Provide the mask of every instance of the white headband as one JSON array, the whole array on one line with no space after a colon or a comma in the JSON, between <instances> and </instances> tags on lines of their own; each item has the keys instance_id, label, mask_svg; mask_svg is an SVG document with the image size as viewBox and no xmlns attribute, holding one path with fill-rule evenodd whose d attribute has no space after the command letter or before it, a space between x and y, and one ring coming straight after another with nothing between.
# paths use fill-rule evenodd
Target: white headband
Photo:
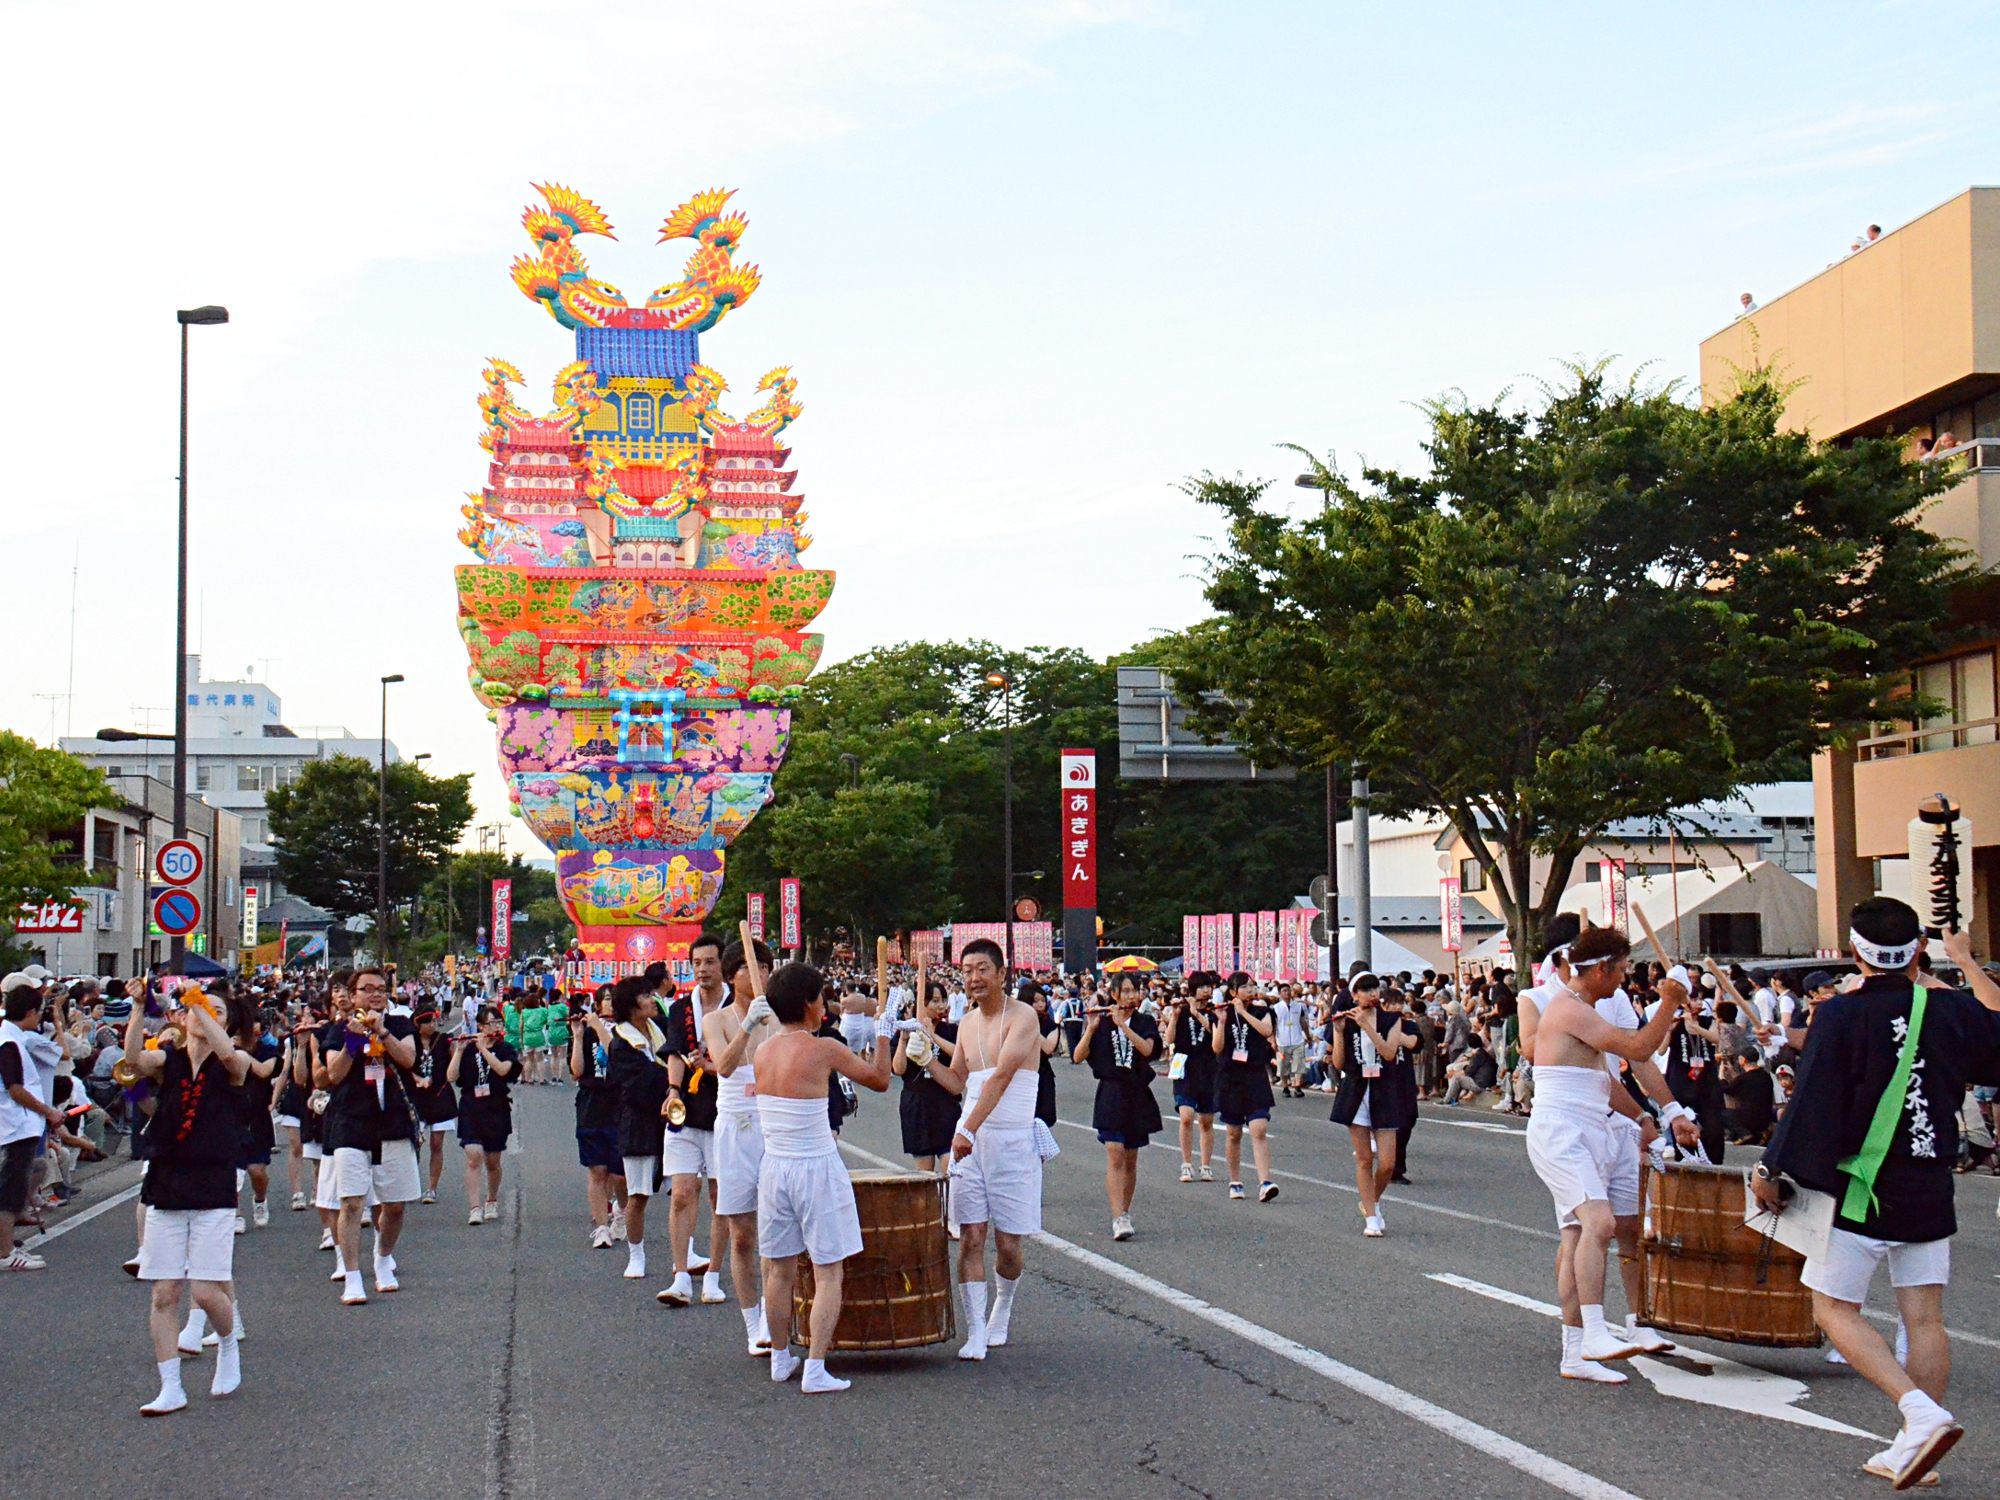
<instances>
[{"instance_id":1,"label":"white headband","mask_svg":"<svg viewBox=\"0 0 2000 1500\"><path fill-rule=\"evenodd\" d=\"M1920 940L1914 940L1906 944L1888 945L1872 942L1850 927L1849 938L1853 949L1860 958L1876 969L1893 972L1906 969L1917 956Z\"/></svg>"}]
</instances>

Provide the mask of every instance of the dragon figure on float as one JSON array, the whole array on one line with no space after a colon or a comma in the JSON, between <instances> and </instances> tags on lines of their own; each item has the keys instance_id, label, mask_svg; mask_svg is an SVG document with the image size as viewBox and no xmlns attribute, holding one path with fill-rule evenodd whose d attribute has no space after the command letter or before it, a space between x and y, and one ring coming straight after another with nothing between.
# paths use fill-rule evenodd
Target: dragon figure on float
<instances>
[{"instance_id":1,"label":"dragon figure on float","mask_svg":"<svg viewBox=\"0 0 2000 1500\"><path fill-rule=\"evenodd\" d=\"M781 434L802 412L789 369L772 369L757 385L765 403L740 421L719 410L728 382L699 359L698 338L751 298L761 274L734 261L747 221L725 210L730 191L702 192L667 216L659 239L696 242L681 279L654 291L640 308L591 274L575 238L614 232L599 206L567 188L547 184L522 219L535 249L513 263L514 283L574 335L576 359L556 373L551 413L538 417L514 401L522 374L505 360L489 360L478 402L490 464L486 487L470 496L460 538L481 560L457 569L458 613L473 691L489 708L513 810L558 857L558 892L595 978L630 973L655 960L680 966L721 890L727 848L766 803L787 747L791 704L819 658L824 638L806 631L828 601L835 575L800 566L809 541Z\"/></svg>"}]
</instances>

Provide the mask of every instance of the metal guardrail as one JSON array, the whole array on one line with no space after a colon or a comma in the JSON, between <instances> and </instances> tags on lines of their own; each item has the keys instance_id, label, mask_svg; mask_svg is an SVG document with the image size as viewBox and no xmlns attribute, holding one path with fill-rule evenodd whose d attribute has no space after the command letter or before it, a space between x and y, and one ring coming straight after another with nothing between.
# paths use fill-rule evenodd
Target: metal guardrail
<instances>
[{"instance_id":1,"label":"metal guardrail","mask_svg":"<svg viewBox=\"0 0 2000 1500\"><path fill-rule=\"evenodd\" d=\"M1940 464L1953 473L1993 470L2000 470L2000 437L1973 438L1948 448L1934 451L1925 457L1925 461Z\"/></svg>"},{"instance_id":2,"label":"metal guardrail","mask_svg":"<svg viewBox=\"0 0 2000 1500\"><path fill-rule=\"evenodd\" d=\"M1961 747L1971 744L1993 743L2000 738L2000 717L1923 727L1862 739L1856 743L1857 759L1863 761L1891 758ZM1969 733L1981 730L1990 731L1986 737L1976 741L1968 738ZM1944 739L1950 743L1918 745L1914 742Z\"/></svg>"}]
</instances>

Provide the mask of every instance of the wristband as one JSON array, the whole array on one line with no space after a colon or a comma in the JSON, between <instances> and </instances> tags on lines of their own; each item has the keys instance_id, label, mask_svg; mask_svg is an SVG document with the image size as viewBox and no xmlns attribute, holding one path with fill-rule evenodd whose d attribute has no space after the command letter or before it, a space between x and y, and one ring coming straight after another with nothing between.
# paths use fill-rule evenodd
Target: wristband
<instances>
[{"instance_id":1,"label":"wristband","mask_svg":"<svg viewBox=\"0 0 2000 1500\"><path fill-rule=\"evenodd\" d=\"M1694 1118L1689 1110L1678 1101L1672 1101L1659 1108L1659 1122L1663 1128L1669 1128L1677 1118Z\"/></svg>"},{"instance_id":2,"label":"wristband","mask_svg":"<svg viewBox=\"0 0 2000 1500\"><path fill-rule=\"evenodd\" d=\"M955 1136L963 1136L969 1141L976 1143L976 1136L974 1130L961 1123L955 1130Z\"/></svg>"},{"instance_id":3,"label":"wristband","mask_svg":"<svg viewBox=\"0 0 2000 1500\"><path fill-rule=\"evenodd\" d=\"M344 1050L351 1056L358 1055L366 1044L367 1038L362 1035L347 1031L344 1035L343 1044Z\"/></svg>"}]
</instances>

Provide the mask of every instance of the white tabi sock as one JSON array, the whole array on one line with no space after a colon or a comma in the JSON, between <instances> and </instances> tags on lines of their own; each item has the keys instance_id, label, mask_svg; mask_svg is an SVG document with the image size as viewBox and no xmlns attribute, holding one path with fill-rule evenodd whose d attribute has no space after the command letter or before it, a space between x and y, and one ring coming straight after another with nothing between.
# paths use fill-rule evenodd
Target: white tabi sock
<instances>
[{"instance_id":1,"label":"white tabi sock","mask_svg":"<svg viewBox=\"0 0 2000 1500\"><path fill-rule=\"evenodd\" d=\"M627 1279L642 1279L646 1273L646 1253L644 1240L640 1239L635 1241L628 1240L628 1264L624 1274Z\"/></svg>"},{"instance_id":2,"label":"white tabi sock","mask_svg":"<svg viewBox=\"0 0 2000 1500\"><path fill-rule=\"evenodd\" d=\"M1608 1334L1602 1304L1597 1305L1586 1305L1581 1308L1582 1324L1582 1332L1586 1338L1594 1333L1602 1335Z\"/></svg>"},{"instance_id":3,"label":"white tabi sock","mask_svg":"<svg viewBox=\"0 0 2000 1500\"><path fill-rule=\"evenodd\" d=\"M798 1370L800 1362L791 1352L789 1347L774 1347L771 1351L771 1377L774 1382L782 1383Z\"/></svg>"},{"instance_id":4,"label":"white tabi sock","mask_svg":"<svg viewBox=\"0 0 2000 1500\"><path fill-rule=\"evenodd\" d=\"M988 1348L986 1311L987 1301L987 1288L985 1282L961 1282L959 1289L961 1294L967 1338L959 1353L961 1359L984 1360Z\"/></svg>"},{"instance_id":5,"label":"white tabi sock","mask_svg":"<svg viewBox=\"0 0 2000 1500\"><path fill-rule=\"evenodd\" d=\"M995 1286L991 1310L987 1323L987 1342L989 1347L1005 1346L1010 1338L1011 1316L1020 1278L1010 1280L996 1273Z\"/></svg>"},{"instance_id":6,"label":"white tabi sock","mask_svg":"<svg viewBox=\"0 0 2000 1500\"><path fill-rule=\"evenodd\" d=\"M760 1348L760 1341L768 1348L768 1331L764 1325L762 1301L741 1310L745 1326L747 1346L753 1355L764 1353L766 1348Z\"/></svg>"},{"instance_id":7,"label":"white tabi sock","mask_svg":"<svg viewBox=\"0 0 2000 1500\"><path fill-rule=\"evenodd\" d=\"M1565 1364L1571 1363L1580 1359L1580 1352L1583 1335L1583 1328L1562 1323L1560 1327L1562 1339L1562 1357Z\"/></svg>"},{"instance_id":8,"label":"white tabi sock","mask_svg":"<svg viewBox=\"0 0 2000 1500\"><path fill-rule=\"evenodd\" d=\"M801 1389L808 1394L832 1393L848 1389L852 1381L832 1376L826 1371L824 1360L809 1358L805 1361Z\"/></svg>"},{"instance_id":9,"label":"white tabi sock","mask_svg":"<svg viewBox=\"0 0 2000 1500\"><path fill-rule=\"evenodd\" d=\"M179 1410L185 1407L187 1402L183 1386L179 1358L157 1363L162 1387L156 1397L142 1408L142 1412L155 1415Z\"/></svg>"},{"instance_id":10,"label":"white tabi sock","mask_svg":"<svg viewBox=\"0 0 2000 1500\"><path fill-rule=\"evenodd\" d=\"M178 1346L180 1350L198 1353L202 1344L203 1337L207 1330L207 1316L204 1310L197 1306L192 1308L185 1324L178 1337Z\"/></svg>"},{"instance_id":11,"label":"white tabi sock","mask_svg":"<svg viewBox=\"0 0 2000 1500\"><path fill-rule=\"evenodd\" d=\"M1914 1389L1899 1399L1898 1406L1904 1417L1907 1431L1914 1434L1924 1434L1953 1421L1951 1414L1925 1392L1919 1389Z\"/></svg>"},{"instance_id":12,"label":"white tabi sock","mask_svg":"<svg viewBox=\"0 0 2000 1500\"><path fill-rule=\"evenodd\" d=\"M211 1388L211 1396L217 1398L226 1397L233 1394L240 1386L241 1380L239 1346L239 1335L234 1330L220 1340Z\"/></svg>"},{"instance_id":13,"label":"white tabi sock","mask_svg":"<svg viewBox=\"0 0 2000 1500\"><path fill-rule=\"evenodd\" d=\"M352 1299L365 1302L365 1292L362 1279L362 1273L358 1270L347 1272L344 1278L343 1300Z\"/></svg>"}]
</instances>

